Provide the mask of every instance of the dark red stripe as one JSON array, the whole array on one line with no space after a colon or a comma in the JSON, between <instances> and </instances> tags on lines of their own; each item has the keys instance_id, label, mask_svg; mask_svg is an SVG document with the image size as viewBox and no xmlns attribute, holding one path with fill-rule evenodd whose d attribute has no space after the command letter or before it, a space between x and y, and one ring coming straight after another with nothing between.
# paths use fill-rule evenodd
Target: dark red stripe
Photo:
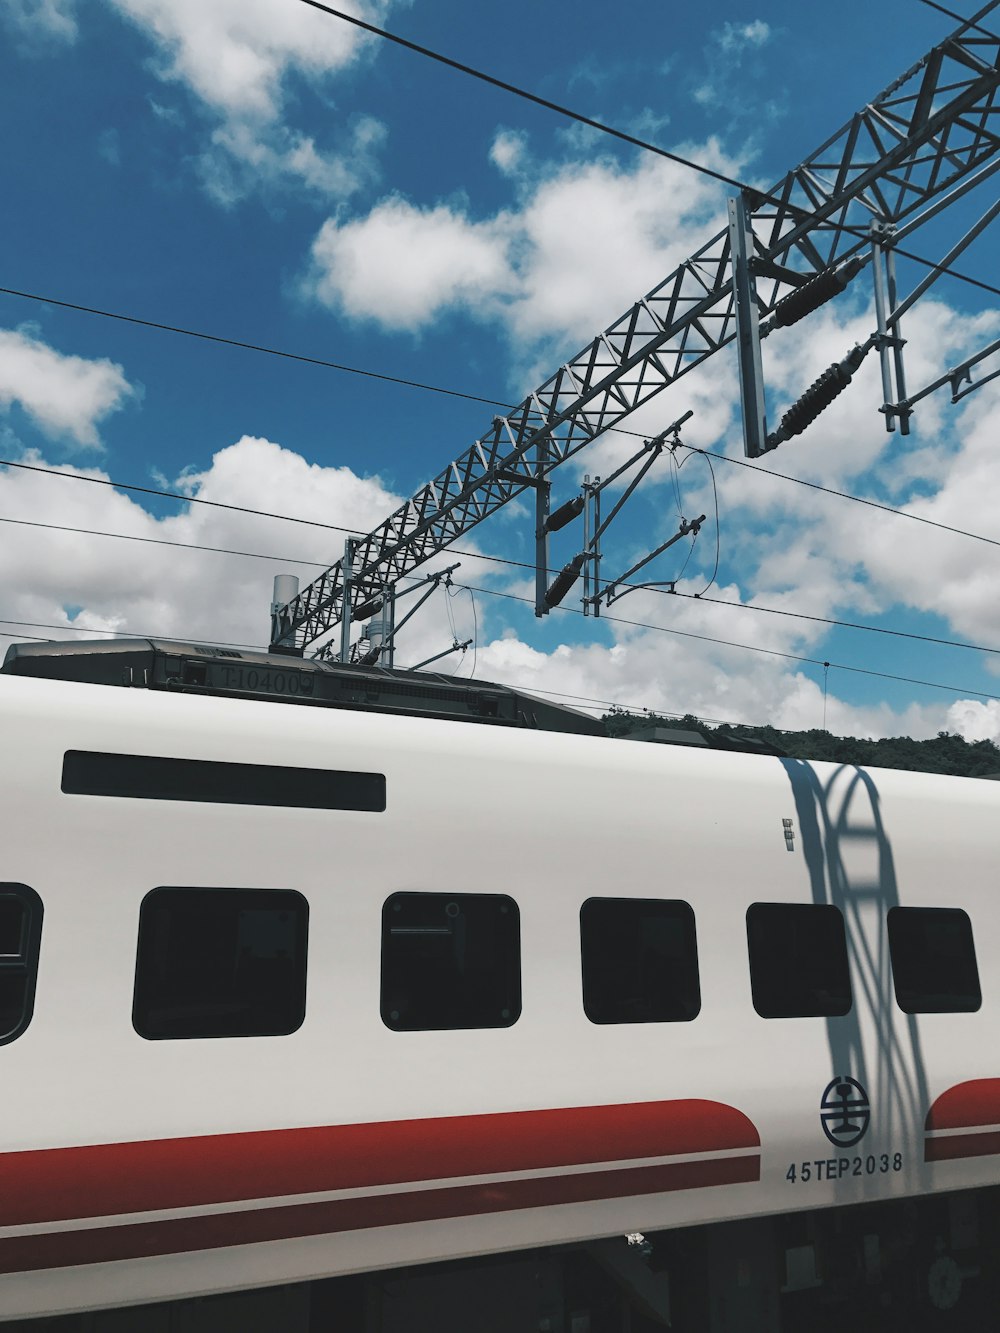
<instances>
[{"instance_id":1,"label":"dark red stripe","mask_svg":"<svg viewBox=\"0 0 1000 1333\"><path fill-rule=\"evenodd\" d=\"M418 1191L198 1217L5 1239L0 1240L0 1272L17 1272L130 1259L412 1223L606 1199L632 1197L718 1185L754 1182L760 1179L760 1156L711 1160Z\"/></svg>"},{"instance_id":2,"label":"dark red stripe","mask_svg":"<svg viewBox=\"0 0 1000 1333\"><path fill-rule=\"evenodd\" d=\"M929 1110L926 1120L926 1130L963 1128L1000 1123L1000 1078L989 1078L969 1081L956 1085L937 1098Z\"/></svg>"},{"instance_id":3,"label":"dark red stripe","mask_svg":"<svg viewBox=\"0 0 1000 1333\"><path fill-rule=\"evenodd\" d=\"M674 1101L507 1113L191 1137L0 1154L0 1226L89 1217L439 1179L759 1146L760 1138L750 1119L732 1107L706 1100Z\"/></svg>"},{"instance_id":4,"label":"dark red stripe","mask_svg":"<svg viewBox=\"0 0 1000 1333\"><path fill-rule=\"evenodd\" d=\"M929 1139L925 1140L925 1161L939 1161L982 1156L1000 1153L1000 1132L995 1131L990 1133L966 1134L953 1135L943 1138Z\"/></svg>"}]
</instances>

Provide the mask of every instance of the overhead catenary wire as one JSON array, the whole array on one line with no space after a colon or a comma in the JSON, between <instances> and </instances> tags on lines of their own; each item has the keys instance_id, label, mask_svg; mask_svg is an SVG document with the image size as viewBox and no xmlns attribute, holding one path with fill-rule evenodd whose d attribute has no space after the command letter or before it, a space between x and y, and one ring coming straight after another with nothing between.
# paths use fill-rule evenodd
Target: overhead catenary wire
<instances>
[{"instance_id":1,"label":"overhead catenary wire","mask_svg":"<svg viewBox=\"0 0 1000 1333\"><path fill-rule=\"evenodd\" d=\"M946 683L919 679L807 656L719 638L719 637L608 615L601 619L632 627L659 632L821 667L826 666L852 673L942 690L947 692L1000 701L1000 695ZM473 590L487 596L495 596L533 605L533 599L516 594L464 584L455 584L461 587L471 586ZM583 615L582 609L563 605L552 608L553 612Z\"/></svg>"},{"instance_id":2,"label":"overhead catenary wire","mask_svg":"<svg viewBox=\"0 0 1000 1333\"><path fill-rule=\"evenodd\" d=\"M689 600L776 616L808 621L833 627L840 627L859 630L941 646L966 649L1000 656L1000 648L974 644L967 641L949 639L844 620L780 608L767 607L753 603L736 602L726 599L709 597L702 593L686 593L673 589L651 588L652 591Z\"/></svg>"},{"instance_id":3,"label":"overhead catenary wire","mask_svg":"<svg viewBox=\"0 0 1000 1333\"><path fill-rule=\"evenodd\" d=\"M508 406L502 400L466 394L451 388L306 357L261 345L241 342L202 331L190 330L45 297L0 287L0 294L20 296L133 323L296 360L302 360L346 372L383 380L419 390L460 398L468 398L486 405L501 407ZM1000 541L895 508L884 503L833 488L709 449L679 443L680 448L798 485L972 539L1000 546ZM195 504L207 504L215 507L292 522L301 523L360 536L357 530L318 521L210 501L196 497L115 480L88 477L58 469L0 459L0 466L16 467L89 481L139 493ZM635 438L647 438L644 433L617 426L609 429L615 433Z\"/></svg>"},{"instance_id":4,"label":"overhead catenary wire","mask_svg":"<svg viewBox=\"0 0 1000 1333\"><path fill-rule=\"evenodd\" d=\"M748 188L736 178L668 150L501 79L477 68L395 34L353 15L316 0L298 0L302 3L331 17L337 18L369 33L496 88L554 112L566 118L698 172L721 183L727 184L741 190Z\"/></svg>"},{"instance_id":5,"label":"overhead catenary wire","mask_svg":"<svg viewBox=\"0 0 1000 1333\"><path fill-rule=\"evenodd\" d=\"M671 161L712 179L804 217L808 216L804 210L797 209L785 198L779 198L734 177L633 135L501 79L475 67L391 32L374 24L317 0L297 0L302 4L345 22L431 60L633 146ZM895 245L895 252L941 274L947 274L997 295L1000 289L982 281L959 273ZM870 240L869 233L841 222L841 230L864 241ZM981 31L985 30L958 15L952 15L965 26L972 26Z\"/></svg>"},{"instance_id":6,"label":"overhead catenary wire","mask_svg":"<svg viewBox=\"0 0 1000 1333\"><path fill-rule=\"evenodd\" d=\"M196 504L222 510L309 526L356 536L364 536L358 529L302 517L260 510L247 506L243 506L117 480L109 478L96 477L23 461L0 458L0 468L5 467L102 486L117 490L128 491L176 501L187 504Z\"/></svg>"},{"instance_id":7,"label":"overhead catenary wire","mask_svg":"<svg viewBox=\"0 0 1000 1333\"><path fill-rule=\"evenodd\" d=\"M708 597L706 593L714 581L718 568L718 550L712 580L701 593L686 593L649 583L621 583L616 586L629 591L643 591L716 605L884 635L924 643L1000 655L1000 648L877 626L804 612ZM162 538L154 538L131 534L0 516L0 523L79 535L93 536L244 558L265 560L286 565L309 565L321 568L327 567L326 562L292 556L247 551ZM449 553L517 569L534 570L535 566L530 562L488 553L464 551L449 547ZM559 572L553 567L544 571L551 576ZM675 586L677 579L668 581Z\"/></svg>"},{"instance_id":8,"label":"overhead catenary wire","mask_svg":"<svg viewBox=\"0 0 1000 1333\"><path fill-rule=\"evenodd\" d=\"M0 287L1 294L182 336L324 368L487 405L504 407L508 405L500 401L458 390L333 361L287 350L150 319L8 287Z\"/></svg>"},{"instance_id":9,"label":"overhead catenary wire","mask_svg":"<svg viewBox=\"0 0 1000 1333\"><path fill-rule=\"evenodd\" d=\"M328 568L329 562L294 556L282 556L162 538L146 537L141 535L92 529L68 525L0 516L0 522L17 526L128 541L144 544L185 549L200 552L214 553L249 559L265 560L274 563L308 565L320 568Z\"/></svg>"},{"instance_id":10,"label":"overhead catenary wire","mask_svg":"<svg viewBox=\"0 0 1000 1333\"><path fill-rule=\"evenodd\" d=\"M946 692L991 700L1000 700L1000 695L942 682L919 679L901 675L759 646L616 616L608 615L604 619L625 626L663 633L764 655L891 681L938 689ZM97 634L151 639L164 638L196 645L202 641L144 632L101 629L83 626L7 619L0 619L0 624L33 628L43 628L65 632ZM463 588L475 593L533 605L533 599L521 595L453 581L454 588ZM217 641L217 646L245 648L252 651L262 651L259 645L234 642ZM554 611L583 615L583 610L559 605ZM31 640L38 636L26 635Z\"/></svg>"}]
</instances>

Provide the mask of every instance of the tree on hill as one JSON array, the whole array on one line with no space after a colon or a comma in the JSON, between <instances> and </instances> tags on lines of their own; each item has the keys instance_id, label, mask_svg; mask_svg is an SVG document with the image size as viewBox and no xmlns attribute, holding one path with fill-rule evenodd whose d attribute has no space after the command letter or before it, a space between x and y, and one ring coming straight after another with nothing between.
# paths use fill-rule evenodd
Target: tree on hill
<instances>
[{"instance_id":1,"label":"tree on hill","mask_svg":"<svg viewBox=\"0 0 1000 1333\"><path fill-rule=\"evenodd\" d=\"M770 726L755 727L724 724L714 727L689 714L681 719L659 717L651 712L638 715L616 709L603 717L609 735L620 737L653 725L699 733L711 744L734 749L733 741L765 742L792 758L973 777L981 777L1000 774L1000 748L991 741L968 742L961 736L942 731L934 738L923 740L901 737L874 739L836 736L825 730L780 731Z\"/></svg>"}]
</instances>

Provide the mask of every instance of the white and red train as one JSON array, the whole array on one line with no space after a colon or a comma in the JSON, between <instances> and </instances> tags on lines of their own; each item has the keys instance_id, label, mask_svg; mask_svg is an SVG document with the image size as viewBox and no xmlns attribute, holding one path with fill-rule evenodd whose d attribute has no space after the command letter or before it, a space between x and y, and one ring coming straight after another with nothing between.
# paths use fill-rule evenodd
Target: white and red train
<instances>
[{"instance_id":1,"label":"white and red train","mask_svg":"<svg viewBox=\"0 0 1000 1333\"><path fill-rule=\"evenodd\" d=\"M36 678L26 655L0 678L4 826L0 926L0 1321L165 1300L779 1214L959 1191L1000 1183L1000 909L997 897L1000 784L689 749L462 721Z\"/></svg>"}]
</instances>

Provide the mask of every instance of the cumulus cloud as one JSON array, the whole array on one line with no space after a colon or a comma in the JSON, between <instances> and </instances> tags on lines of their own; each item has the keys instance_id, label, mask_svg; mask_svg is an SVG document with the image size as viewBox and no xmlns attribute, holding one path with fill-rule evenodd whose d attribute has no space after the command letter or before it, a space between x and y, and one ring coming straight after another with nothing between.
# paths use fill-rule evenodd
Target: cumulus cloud
<instances>
[{"instance_id":1,"label":"cumulus cloud","mask_svg":"<svg viewBox=\"0 0 1000 1333\"><path fill-rule=\"evenodd\" d=\"M276 6L268 0L215 0L209 5L200 0L110 0L114 7L156 39L161 53L158 71L162 79L186 83L202 102L224 115L268 121L278 117L284 98L284 80L295 71L313 79L339 71L351 63L369 39L359 29L341 22L335 22L302 6ZM363 6L348 1L345 10L360 16L383 10L385 5Z\"/></svg>"},{"instance_id":2,"label":"cumulus cloud","mask_svg":"<svg viewBox=\"0 0 1000 1333\"><path fill-rule=\"evenodd\" d=\"M136 392L128 382L121 366L107 359L90 360L74 355L62 354L25 330L0 330L0 409L8 410L15 402L49 437L67 439L81 446L97 447L100 443L97 427L100 421L123 405Z\"/></svg>"},{"instance_id":3,"label":"cumulus cloud","mask_svg":"<svg viewBox=\"0 0 1000 1333\"><path fill-rule=\"evenodd\" d=\"M347 467L320 466L268 439L246 436L217 451L208 466L167 483L194 498L307 520L299 524L195 503L163 517L152 514L140 501L110 487L82 484L75 476L108 479L104 469L50 463L36 453L23 454L21 461L53 467L66 478L24 470L0 468L0 511L4 517L89 531L85 533L5 524L5 558L0 571L0 597L5 619L24 622L22 636L81 637L80 631L113 630L120 633L267 646L273 576L296 573L304 586L343 554L345 529L367 533L402 501L375 476L360 476ZM400 636L400 663L416 662L448 646L453 635L442 593ZM474 558L463 557L463 570L475 581L490 574ZM165 546L163 542L226 549L230 554ZM16 626L3 627L6 641L19 637ZM233 551L257 553L265 558L242 558ZM465 603L454 614L470 616ZM94 533L124 534L129 540ZM436 564L453 563L453 558L441 557Z\"/></svg>"},{"instance_id":4,"label":"cumulus cloud","mask_svg":"<svg viewBox=\"0 0 1000 1333\"><path fill-rule=\"evenodd\" d=\"M978 740L1000 730L1000 706L967 699L895 710L886 705L858 706L841 697L835 670L824 706L822 669L772 655L791 651L813 656L823 632L820 626L749 614L738 620L723 607L638 591L612 610L637 625L603 621L611 642L561 642L546 652L526 642L510 625L510 602L477 592L474 612L468 593L435 595L401 638L399 664L420 661L459 639L477 634L476 675L523 687L672 713L693 712L711 719L762 722L798 729L827 725L832 731L868 735L932 735L945 728ZM138 537L136 542L27 527L7 530L0 593L8 619L63 626L52 637L76 637L74 630L99 630L265 646L273 574L296 572L305 583L342 552L343 533L199 505L159 518L121 491L19 470L0 471L0 509L7 516ZM321 467L267 439L246 436L215 453L209 466L172 484L193 496L368 531L401 502L376 476L360 476L347 467ZM497 567L464 556L456 580L485 588L498 577ZM161 540L255 552L273 558L257 559L159 546ZM472 655L446 659L439 668L467 676L474 665ZM729 582L718 591L728 600L745 600L738 585ZM106 477L104 471L61 465L62 473ZM531 594L527 584L507 582L498 590ZM712 640L749 644L757 653ZM49 633L25 624L24 635ZM698 590L694 579L678 587Z\"/></svg>"},{"instance_id":5,"label":"cumulus cloud","mask_svg":"<svg viewBox=\"0 0 1000 1333\"><path fill-rule=\"evenodd\" d=\"M360 217L331 217L314 240L306 288L317 300L351 317L372 321L388 331L418 331L446 313L458 312L481 321L498 322L519 343L578 340L581 330L604 326L627 303L650 288L693 250L713 222L721 222L722 197L717 187L676 164L647 157L625 166L609 159L553 165L532 162L522 138L502 130L492 143L491 159L512 180L518 203L487 218L474 219L464 201L421 206L392 195ZM701 159L722 170L735 169L714 140L696 149Z\"/></svg>"},{"instance_id":6,"label":"cumulus cloud","mask_svg":"<svg viewBox=\"0 0 1000 1333\"><path fill-rule=\"evenodd\" d=\"M402 198L392 197L378 204L365 218L341 223L329 218L312 246L313 274L308 285L320 301L354 318L371 320L387 328L416 331L451 308L475 308L482 299L494 300L512 289L514 280L507 260L508 224L503 217L480 223L471 221L460 208L442 205L428 209L417 208Z\"/></svg>"},{"instance_id":7,"label":"cumulus cloud","mask_svg":"<svg viewBox=\"0 0 1000 1333\"><path fill-rule=\"evenodd\" d=\"M320 145L286 121L292 88L299 81L320 89L357 60L372 40L357 28L297 5L279 6L265 0L107 0L151 39L157 49L156 73L165 82L185 87L216 124L195 163L210 195L229 205L258 187L296 185L328 199L343 200L373 179L385 128L371 116L357 116L336 126L333 144ZM368 0L365 4L347 3L348 12L380 20L390 0ZM152 101L153 114L167 124L177 113Z\"/></svg>"},{"instance_id":8,"label":"cumulus cloud","mask_svg":"<svg viewBox=\"0 0 1000 1333\"><path fill-rule=\"evenodd\" d=\"M719 192L656 161L543 163L533 159L525 138L501 130L491 148L491 159L512 184L514 203L486 217L477 217L464 199L421 206L395 195L360 217L330 219L316 240L309 282L313 295L340 313L394 331L422 331L448 313L491 323L507 333L522 392L579 345L581 331L600 328L697 248L718 222ZM992 547L970 548L969 542L749 470L722 465L716 476L723 535L723 561L738 562L741 581L725 591L730 600L828 618L876 620L902 610L927 616L926 633L1000 645L1000 606L993 592L1000 574ZM990 499L1000 490L1000 459L992 445L1000 418L995 390L987 389L956 412L940 394L921 403L913 436L888 435L877 409L882 398L877 353L872 353L845 393L800 437L764 463L822 485L874 495L913 514L992 535L995 526ZM517 671L519 683L684 711L796 727L820 726L824 711L822 669L774 658L678 640L658 631L618 634L613 648L565 646L546 654L515 637L496 635L479 652L482 672ZM873 331L875 321L866 274L849 291L791 331L777 331L764 345L771 425L820 373ZM736 361L724 352L631 416L629 428L652 435L688 407L696 412L682 433L685 443L741 455ZM828 626L675 601L666 614L660 597L643 606L637 593L621 606L627 616L697 633L824 660ZM994 314L972 315L927 297L906 319L909 383L922 385L996 335ZM939 704L896 710L886 705L858 707L838 697L835 671L825 705L830 728L876 735L902 731L927 736L949 725L947 694ZM670 505L648 534L625 522L606 536L604 574L613 575L677 530ZM583 470L607 475L641 445L629 435L607 433L558 478L553 503L561 503ZM694 462L683 472L684 514L711 516L693 567L711 568L715 495L707 469ZM662 558L649 577L675 578L686 554L682 544ZM649 475L644 491L662 494L670 466L665 457ZM692 155L738 172L711 144L692 148ZM872 657L859 639L846 660L863 665ZM905 656L896 668L901 675L930 674ZM768 37L757 30L741 36L750 46ZM553 557L556 568L576 550Z\"/></svg>"}]
</instances>

